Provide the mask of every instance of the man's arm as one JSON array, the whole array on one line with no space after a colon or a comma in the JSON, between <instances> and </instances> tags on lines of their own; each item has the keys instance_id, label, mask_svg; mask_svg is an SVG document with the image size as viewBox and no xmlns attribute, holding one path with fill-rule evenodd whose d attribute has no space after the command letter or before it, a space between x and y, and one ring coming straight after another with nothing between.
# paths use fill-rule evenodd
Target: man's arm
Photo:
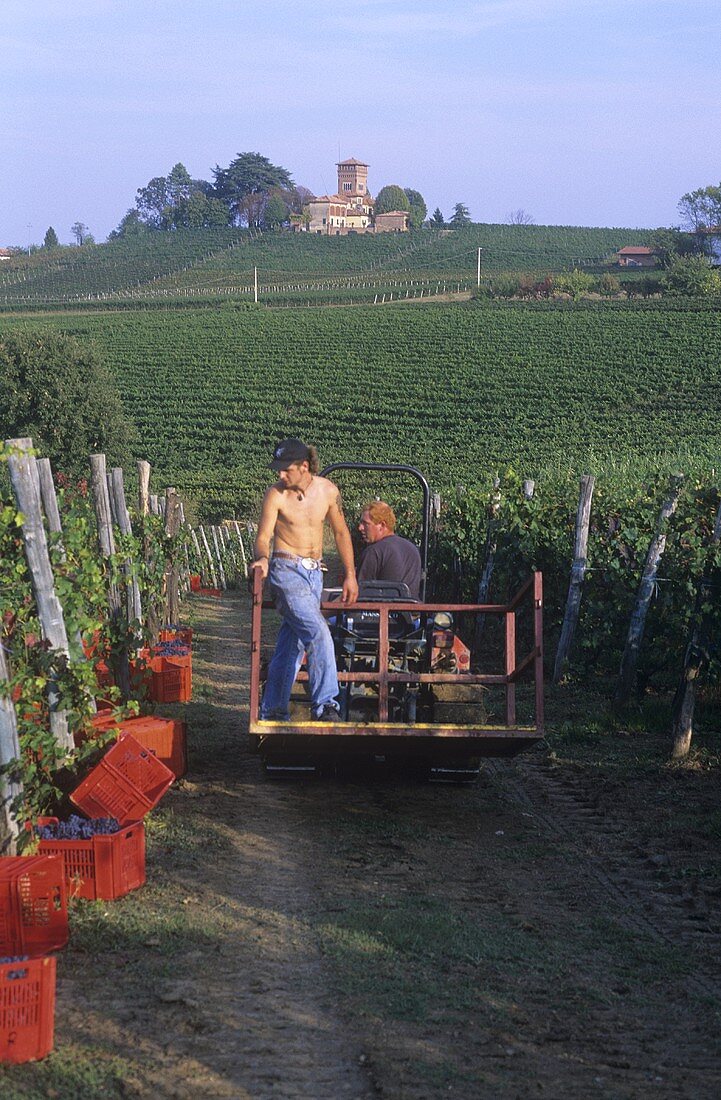
<instances>
[{"instance_id":1,"label":"man's arm","mask_svg":"<svg viewBox=\"0 0 721 1100\"><path fill-rule=\"evenodd\" d=\"M256 566L260 567L263 578L267 578L269 566L270 545L277 521L279 503L278 498L279 494L275 488L267 490L263 500L260 518L254 546L254 560L250 565L251 569Z\"/></svg>"},{"instance_id":2,"label":"man's arm","mask_svg":"<svg viewBox=\"0 0 721 1100\"><path fill-rule=\"evenodd\" d=\"M344 579L342 597L342 603L349 604L356 602L358 595L358 586L356 578L353 549L351 536L343 514L340 493L333 485L333 496L327 517L332 529L338 551L344 570Z\"/></svg>"}]
</instances>

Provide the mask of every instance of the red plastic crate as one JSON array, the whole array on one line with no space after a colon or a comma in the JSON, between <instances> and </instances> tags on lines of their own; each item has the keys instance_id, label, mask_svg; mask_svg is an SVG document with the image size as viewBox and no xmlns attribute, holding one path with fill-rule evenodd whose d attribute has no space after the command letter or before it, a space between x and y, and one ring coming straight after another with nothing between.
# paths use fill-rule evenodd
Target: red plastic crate
<instances>
[{"instance_id":1,"label":"red plastic crate","mask_svg":"<svg viewBox=\"0 0 721 1100\"><path fill-rule=\"evenodd\" d=\"M197 590L199 595L220 598L222 595L222 590L218 588L210 587L201 587Z\"/></svg>"},{"instance_id":2,"label":"red plastic crate","mask_svg":"<svg viewBox=\"0 0 721 1100\"><path fill-rule=\"evenodd\" d=\"M104 659L97 661L94 667L98 687L108 687L114 685L114 678L111 669Z\"/></svg>"},{"instance_id":3,"label":"red plastic crate","mask_svg":"<svg viewBox=\"0 0 721 1100\"><path fill-rule=\"evenodd\" d=\"M192 660L191 655L174 657L153 657L150 663L152 678L150 693L152 699L157 702L167 703L178 702L190 702L192 695Z\"/></svg>"},{"instance_id":4,"label":"red plastic crate","mask_svg":"<svg viewBox=\"0 0 721 1100\"><path fill-rule=\"evenodd\" d=\"M174 780L173 772L129 734L124 733L105 754L99 763L70 795L71 800L90 818L114 817L122 826L139 821L154 807Z\"/></svg>"},{"instance_id":5,"label":"red plastic crate","mask_svg":"<svg viewBox=\"0 0 721 1100\"><path fill-rule=\"evenodd\" d=\"M135 822L112 834L95 836L88 840L40 839L39 850L41 854L61 855L63 859L65 880L68 894L71 898L80 897L89 899L113 900L143 885L146 881L145 860L145 833L143 822ZM56 823L56 818L40 817L37 825L46 825Z\"/></svg>"},{"instance_id":6,"label":"red plastic crate","mask_svg":"<svg viewBox=\"0 0 721 1100\"><path fill-rule=\"evenodd\" d=\"M104 730L117 728L119 737L123 732L130 734L142 745L150 751L172 771L177 779L183 776L187 770L187 727L185 721L154 716L136 717L124 719L117 721L106 715L96 715L92 720L92 725Z\"/></svg>"},{"instance_id":7,"label":"red plastic crate","mask_svg":"<svg viewBox=\"0 0 721 1100\"><path fill-rule=\"evenodd\" d=\"M0 1063L23 1063L44 1057L53 1049L56 975L56 961L54 956L0 964Z\"/></svg>"},{"instance_id":8,"label":"red plastic crate","mask_svg":"<svg viewBox=\"0 0 721 1100\"><path fill-rule=\"evenodd\" d=\"M61 948L68 942L69 935L65 879L62 857L54 855L12 856L0 858L0 956L43 955Z\"/></svg>"},{"instance_id":9,"label":"red plastic crate","mask_svg":"<svg viewBox=\"0 0 721 1100\"><path fill-rule=\"evenodd\" d=\"M178 626L178 627L170 627L164 628L159 631L158 639L160 642L179 641L188 646L192 646L193 630L191 627Z\"/></svg>"},{"instance_id":10,"label":"red plastic crate","mask_svg":"<svg viewBox=\"0 0 721 1100\"><path fill-rule=\"evenodd\" d=\"M190 589L192 592L196 592L200 590L201 584L201 574L189 574Z\"/></svg>"}]
</instances>

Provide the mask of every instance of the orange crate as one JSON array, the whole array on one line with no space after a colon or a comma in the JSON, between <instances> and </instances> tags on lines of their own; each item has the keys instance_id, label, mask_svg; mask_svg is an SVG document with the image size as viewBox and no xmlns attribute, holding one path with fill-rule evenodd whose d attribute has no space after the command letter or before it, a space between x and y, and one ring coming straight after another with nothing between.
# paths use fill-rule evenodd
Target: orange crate
<instances>
[{"instance_id":1,"label":"orange crate","mask_svg":"<svg viewBox=\"0 0 721 1100\"><path fill-rule=\"evenodd\" d=\"M97 661L94 667L98 687L108 687L114 685L114 678L111 669L104 659Z\"/></svg>"},{"instance_id":2,"label":"orange crate","mask_svg":"<svg viewBox=\"0 0 721 1100\"><path fill-rule=\"evenodd\" d=\"M145 862L145 835L143 822L137 822L126 826L116 833L95 836L87 840L39 839L39 851L43 854L59 855L63 857L65 881L69 896L91 899L113 900L143 885L146 881ZM57 818L40 817L37 825L47 825L57 823Z\"/></svg>"},{"instance_id":3,"label":"orange crate","mask_svg":"<svg viewBox=\"0 0 721 1100\"><path fill-rule=\"evenodd\" d=\"M218 588L210 587L201 587L197 590L199 595L220 598L222 595L222 590Z\"/></svg>"},{"instance_id":4,"label":"orange crate","mask_svg":"<svg viewBox=\"0 0 721 1100\"><path fill-rule=\"evenodd\" d=\"M123 826L138 821L156 805L173 781L173 772L129 734L124 733L107 752L99 763L70 795L71 801L90 818L113 817Z\"/></svg>"},{"instance_id":5,"label":"orange crate","mask_svg":"<svg viewBox=\"0 0 721 1100\"><path fill-rule=\"evenodd\" d=\"M192 694L192 659L190 655L174 657L156 657L151 660L150 665L152 672L152 682L150 692L151 697L154 701L166 703L179 702L190 702Z\"/></svg>"},{"instance_id":6,"label":"orange crate","mask_svg":"<svg viewBox=\"0 0 721 1100\"><path fill-rule=\"evenodd\" d=\"M53 1049L56 975L56 961L54 956L0 964L0 1063L22 1063L45 1057Z\"/></svg>"},{"instance_id":7,"label":"orange crate","mask_svg":"<svg viewBox=\"0 0 721 1100\"><path fill-rule=\"evenodd\" d=\"M110 718L96 715L91 723L99 729L106 729L118 728L118 737L124 732L131 734L138 742L150 751L172 771L177 779L183 776L187 769L187 729L185 721L154 716L128 718L115 721Z\"/></svg>"},{"instance_id":8,"label":"orange crate","mask_svg":"<svg viewBox=\"0 0 721 1100\"><path fill-rule=\"evenodd\" d=\"M62 859L58 856L11 856L0 858L0 956L43 955L62 948L69 939L66 891Z\"/></svg>"},{"instance_id":9,"label":"orange crate","mask_svg":"<svg viewBox=\"0 0 721 1100\"><path fill-rule=\"evenodd\" d=\"M176 627L170 627L162 628L159 632L158 638L159 642L179 641L188 646L192 646L193 630L191 627L178 626Z\"/></svg>"}]
</instances>

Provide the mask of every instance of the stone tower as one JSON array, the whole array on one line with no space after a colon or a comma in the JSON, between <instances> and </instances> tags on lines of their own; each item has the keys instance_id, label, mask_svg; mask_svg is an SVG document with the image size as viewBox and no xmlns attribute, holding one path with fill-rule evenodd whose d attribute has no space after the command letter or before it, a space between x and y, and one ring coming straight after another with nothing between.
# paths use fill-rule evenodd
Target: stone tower
<instances>
[{"instance_id":1,"label":"stone tower","mask_svg":"<svg viewBox=\"0 0 721 1100\"><path fill-rule=\"evenodd\" d=\"M337 163L338 177L338 195L349 198L361 196L366 198L368 194L367 183L368 165L353 158Z\"/></svg>"}]
</instances>

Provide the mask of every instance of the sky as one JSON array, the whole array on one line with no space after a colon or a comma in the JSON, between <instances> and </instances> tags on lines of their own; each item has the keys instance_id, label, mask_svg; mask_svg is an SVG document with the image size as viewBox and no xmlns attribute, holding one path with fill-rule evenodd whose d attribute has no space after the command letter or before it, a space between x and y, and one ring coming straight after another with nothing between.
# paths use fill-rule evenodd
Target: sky
<instances>
[{"instance_id":1,"label":"sky","mask_svg":"<svg viewBox=\"0 0 721 1100\"><path fill-rule=\"evenodd\" d=\"M336 190L336 161L353 156L369 164L370 192L394 183L421 191L431 212L438 206L448 219L458 201L467 205L474 222L507 222L514 211L523 210L538 224L641 227L679 225L678 200L685 192L721 181L720 0L347 0L67 0L0 0L0 246L41 244L49 225L69 244L73 222L82 221L101 242L135 203L136 190L182 162L193 177L213 181L213 168L226 166L241 152L260 152L316 194Z\"/></svg>"}]
</instances>

